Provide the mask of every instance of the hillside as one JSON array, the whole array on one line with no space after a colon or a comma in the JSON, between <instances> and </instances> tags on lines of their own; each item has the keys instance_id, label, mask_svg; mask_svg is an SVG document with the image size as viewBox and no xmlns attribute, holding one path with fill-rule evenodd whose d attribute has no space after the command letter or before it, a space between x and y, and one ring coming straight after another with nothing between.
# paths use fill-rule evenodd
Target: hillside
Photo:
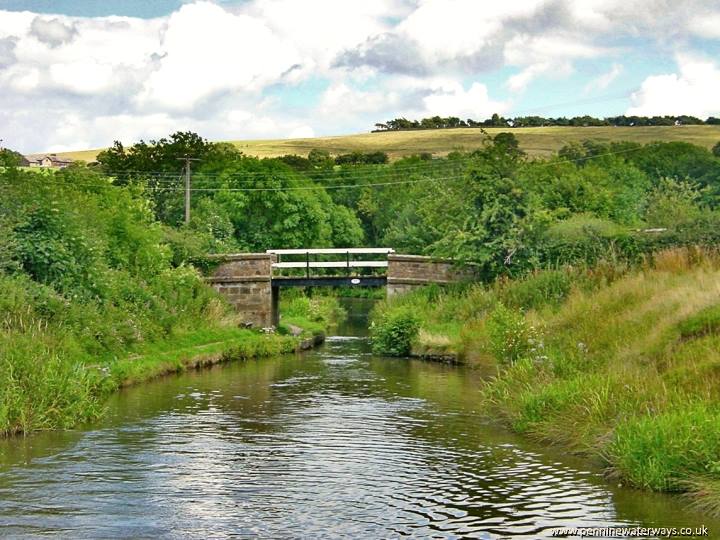
<instances>
[{"instance_id":1,"label":"hillside","mask_svg":"<svg viewBox=\"0 0 720 540\"><path fill-rule=\"evenodd\" d=\"M479 128L460 128L456 129L402 131L297 139L239 140L231 142L247 155L262 157L274 157L287 154L307 155L311 149L325 149L334 155L356 151L386 151L393 159L415 153L428 152L438 155L444 155L454 150L478 147L482 136ZM504 131L511 131L519 139L521 147L530 155L541 156L550 154L568 143L590 139L602 142L623 140L644 143L656 141L684 141L710 148L720 140L720 125L693 125L689 126L618 127L558 127L536 128L487 128L487 132L492 135ZM102 149L58 153L58 155L78 160L92 161Z\"/></svg>"}]
</instances>

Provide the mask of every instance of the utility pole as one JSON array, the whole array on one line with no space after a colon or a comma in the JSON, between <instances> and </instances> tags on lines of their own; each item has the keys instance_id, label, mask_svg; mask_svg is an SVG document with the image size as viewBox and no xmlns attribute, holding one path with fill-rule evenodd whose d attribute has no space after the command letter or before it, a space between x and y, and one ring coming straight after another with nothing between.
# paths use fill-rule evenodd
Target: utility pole
<instances>
[{"instance_id":1,"label":"utility pole","mask_svg":"<svg viewBox=\"0 0 720 540\"><path fill-rule=\"evenodd\" d=\"M185 224L188 225L190 221L191 181L191 165L190 165L192 161L199 161L199 158L192 158L187 155L186 154L183 158L176 158L185 162Z\"/></svg>"}]
</instances>

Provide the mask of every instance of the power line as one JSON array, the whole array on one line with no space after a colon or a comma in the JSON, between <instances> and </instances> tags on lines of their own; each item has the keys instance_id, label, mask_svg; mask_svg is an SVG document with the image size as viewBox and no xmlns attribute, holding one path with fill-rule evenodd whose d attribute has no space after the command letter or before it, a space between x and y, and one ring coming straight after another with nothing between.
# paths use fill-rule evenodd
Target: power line
<instances>
[{"instance_id":1,"label":"power line","mask_svg":"<svg viewBox=\"0 0 720 540\"><path fill-rule=\"evenodd\" d=\"M450 176L427 178L412 180L392 182L384 182L360 184L351 184L324 186L307 186L291 187L269 188L195 188L191 191L208 192L214 192L218 191L229 192L255 192L300 191L321 190L338 189L361 188L382 186L412 184L444 180L451 181L465 178L465 174L457 176ZM591 159L629 153L640 150L642 148L633 148L625 150L594 155L581 158L561 160L536 165L542 167L566 163L583 162ZM158 190L169 191L176 191L180 188L157 188Z\"/></svg>"},{"instance_id":2,"label":"power line","mask_svg":"<svg viewBox=\"0 0 720 540\"><path fill-rule=\"evenodd\" d=\"M359 184L328 185L312 186L287 187L271 188L231 188L227 187L221 188L195 188L191 191L210 192L220 191L231 192L252 192L267 191L271 192L284 191L297 191L337 189L358 188L410 184L432 181L443 180L454 180L465 177L465 174L460 176L444 176L403 181L391 182L383 182ZM554 166L558 164L582 162L597 158L625 154L641 150L643 147L639 147L589 156L581 158L560 160L537 164L538 167L550 166ZM156 190L169 191L176 191L180 188L156 188Z\"/></svg>"},{"instance_id":3,"label":"power line","mask_svg":"<svg viewBox=\"0 0 720 540\"><path fill-rule=\"evenodd\" d=\"M349 184L329 186L305 186L291 187L269 188L194 188L190 191L201 192L263 192L292 191L312 191L338 189L364 188L371 187L395 185L412 184L444 180L454 180L466 178L462 175L460 176L454 176L427 178L412 180L392 182L384 182L361 184ZM163 191L181 191L181 188L156 188L156 190Z\"/></svg>"},{"instance_id":4,"label":"power line","mask_svg":"<svg viewBox=\"0 0 720 540\"><path fill-rule=\"evenodd\" d=\"M382 182L361 184L323 185L268 188L190 188L190 191L214 192L219 191L239 192L278 191L297 191L360 188L410 184L446 180L453 180L465 178L465 174L454 176L442 176L394 182ZM584 162L603 157L626 154L643 150L643 146L572 159L563 159L541 163L529 162L537 167L546 167L555 166L560 164ZM75 182L60 182L38 177L45 184L52 184L69 187L83 186L88 187L121 187L108 182L95 182L91 183ZM177 187L162 187L140 186L144 189L155 191L185 191L187 188ZM351 177L352 181L363 177ZM312 181L309 177L305 180ZM472 162L474 158L467 160Z\"/></svg>"},{"instance_id":5,"label":"power line","mask_svg":"<svg viewBox=\"0 0 720 540\"><path fill-rule=\"evenodd\" d=\"M427 170L434 166L441 167L456 163L460 164L477 158L471 157L454 159L447 162L429 161L424 164L416 164L405 166L398 166L391 164L363 164L365 167L383 169L390 171L402 172L412 170ZM265 177L274 173L285 173L288 171L249 171L247 172L219 173L215 172L199 172L203 177L212 178L220 177L224 178L241 177L253 178L254 177ZM147 176L160 179L175 178L175 173L164 171L109 171L104 173L110 176L123 176L127 177L138 176ZM292 173L304 175L314 180L327 179L333 180L335 176L348 170L344 169L329 171L299 171L292 169Z\"/></svg>"}]
</instances>

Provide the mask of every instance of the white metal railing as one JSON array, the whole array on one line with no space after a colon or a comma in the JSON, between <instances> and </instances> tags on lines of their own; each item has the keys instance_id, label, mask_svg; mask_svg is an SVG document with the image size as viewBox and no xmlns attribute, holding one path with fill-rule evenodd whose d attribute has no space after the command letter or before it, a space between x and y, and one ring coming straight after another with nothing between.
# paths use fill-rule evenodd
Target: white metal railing
<instances>
[{"instance_id":1,"label":"white metal railing","mask_svg":"<svg viewBox=\"0 0 720 540\"><path fill-rule=\"evenodd\" d=\"M394 253L394 249L390 248L319 248L315 249L274 249L266 250L267 254L286 255L322 254L387 254Z\"/></svg>"},{"instance_id":2,"label":"white metal railing","mask_svg":"<svg viewBox=\"0 0 720 540\"><path fill-rule=\"evenodd\" d=\"M388 266L388 260L352 260L351 256L356 255L387 255L395 252L393 248L318 248L316 249L285 249L267 250L266 253L273 254L278 256L278 261L272 264L272 268L283 269L306 269L306 274L309 278L311 268L344 268L348 270L352 268L380 268ZM310 260L310 255L342 255L344 260L328 261L322 261ZM282 262L280 258L284 255L304 255L306 260L302 261Z\"/></svg>"}]
</instances>

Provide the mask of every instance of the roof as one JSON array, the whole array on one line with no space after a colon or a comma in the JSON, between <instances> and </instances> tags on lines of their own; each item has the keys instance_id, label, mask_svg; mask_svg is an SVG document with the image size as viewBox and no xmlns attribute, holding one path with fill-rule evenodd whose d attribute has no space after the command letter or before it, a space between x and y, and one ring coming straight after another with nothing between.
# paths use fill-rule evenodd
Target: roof
<instances>
[{"instance_id":1,"label":"roof","mask_svg":"<svg viewBox=\"0 0 720 540\"><path fill-rule=\"evenodd\" d=\"M73 162L73 160L68 158L60 157L55 154L30 154L23 157L29 162L38 162L44 160L45 158L50 159L51 163L62 164L69 164Z\"/></svg>"}]
</instances>

